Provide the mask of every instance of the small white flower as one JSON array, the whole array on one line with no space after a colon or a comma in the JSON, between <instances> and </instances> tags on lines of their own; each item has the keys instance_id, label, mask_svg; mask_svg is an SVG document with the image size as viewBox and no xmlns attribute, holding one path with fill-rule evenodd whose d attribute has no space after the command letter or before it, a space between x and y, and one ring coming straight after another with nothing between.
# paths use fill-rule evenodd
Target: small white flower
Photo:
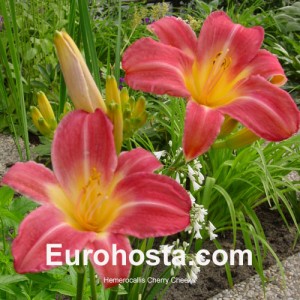
<instances>
[{"instance_id":1,"label":"small white flower","mask_svg":"<svg viewBox=\"0 0 300 300\"><path fill-rule=\"evenodd\" d=\"M177 181L180 185L181 184L180 177L178 172L176 172L176 178L175 176L176 183Z\"/></svg>"},{"instance_id":2,"label":"small white flower","mask_svg":"<svg viewBox=\"0 0 300 300\"><path fill-rule=\"evenodd\" d=\"M189 273L187 273L187 278L190 282L192 284L196 283L196 282L198 278L198 277L194 272L193 273L191 269Z\"/></svg>"},{"instance_id":3,"label":"small white flower","mask_svg":"<svg viewBox=\"0 0 300 300\"><path fill-rule=\"evenodd\" d=\"M194 237L196 239L202 239L202 235L201 237L200 231L197 231Z\"/></svg>"},{"instance_id":4,"label":"small white flower","mask_svg":"<svg viewBox=\"0 0 300 300\"><path fill-rule=\"evenodd\" d=\"M174 247L175 246L177 249L179 247L180 241L178 238L177 240L172 243Z\"/></svg>"},{"instance_id":5,"label":"small white flower","mask_svg":"<svg viewBox=\"0 0 300 300\"><path fill-rule=\"evenodd\" d=\"M182 264L182 263L181 259L177 256L173 256L172 261L172 263L176 266L181 266Z\"/></svg>"},{"instance_id":6,"label":"small white flower","mask_svg":"<svg viewBox=\"0 0 300 300\"><path fill-rule=\"evenodd\" d=\"M218 235L214 233L210 234L210 240L214 240Z\"/></svg>"},{"instance_id":7,"label":"small white flower","mask_svg":"<svg viewBox=\"0 0 300 300\"><path fill-rule=\"evenodd\" d=\"M160 158L163 157L167 154L166 150L162 150L162 151L153 152L153 153L158 160L162 159Z\"/></svg>"},{"instance_id":8,"label":"small white flower","mask_svg":"<svg viewBox=\"0 0 300 300\"><path fill-rule=\"evenodd\" d=\"M208 230L213 232L216 228L212 223L212 222L209 221Z\"/></svg>"},{"instance_id":9,"label":"small white flower","mask_svg":"<svg viewBox=\"0 0 300 300\"><path fill-rule=\"evenodd\" d=\"M192 182L193 187L194 191L198 191L199 190L201 186L194 180L191 180Z\"/></svg>"},{"instance_id":10,"label":"small white flower","mask_svg":"<svg viewBox=\"0 0 300 300\"><path fill-rule=\"evenodd\" d=\"M207 229L209 233L210 237L210 241L211 240L215 239L218 235L213 232L216 228L215 227L209 220L209 223Z\"/></svg>"},{"instance_id":11,"label":"small white flower","mask_svg":"<svg viewBox=\"0 0 300 300\"><path fill-rule=\"evenodd\" d=\"M182 151L182 148L181 147L177 149L175 153L177 157Z\"/></svg>"},{"instance_id":12,"label":"small white flower","mask_svg":"<svg viewBox=\"0 0 300 300\"><path fill-rule=\"evenodd\" d=\"M194 231L198 231L202 229L202 225L200 225L197 221L193 223L193 225Z\"/></svg>"},{"instance_id":13,"label":"small white flower","mask_svg":"<svg viewBox=\"0 0 300 300\"><path fill-rule=\"evenodd\" d=\"M171 252L174 247L174 245L170 245L166 244L168 245L160 245L160 248L159 248L161 252L169 252L171 255Z\"/></svg>"},{"instance_id":14,"label":"small white flower","mask_svg":"<svg viewBox=\"0 0 300 300\"><path fill-rule=\"evenodd\" d=\"M205 221L205 216L208 214L207 209L206 209L201 205L199 205L197 210L197 214L196 217L199 222L202 223Z\"/></svg>"},{"instance_id":15,"label":"small white flower","mask_svg":"<svg viewBox=\"0 0 300 300\"><path fill-rule=\"evenodd\" d=\"M194 205L196 200L195 199L193 195L189 192L187 193L189 194L192 204L193 205Z\"/></svg>"},{"instance_id":16,"label":"small white flower","mask_svg":"<svg viewBox=\"0 0 300 300\"><path fill-rule=\"evenodd\" d=\"M172 141L171 139L168 143L171 148L172 146Z\"/></svg>"},{"instance_id":17,"label":"small white flower","mask_svg":"<svg viewBox=\"0 0 300 300\"><path fill-rule=\"evenodd\" d=\"M189 245L190 244L185 241L183 241L183 249L186 250Z\"/></svg>"},{"instance_id":18,"label":"small white flower","mask_svg":"<svg viewBox=\"0 0 300 300\"><path fill-rule=\"evenodd\" d=\"M202 167L201 163L197 162L195 164L195 168L198 170L200 170Z\"/></svg>"},{"instance_id":19,"label":"small white flower","mask_svg":"<svg viewBox=\"0 0 300 300\"><path fill-rule=\"evenodd\" d=\"M198 267L196 263L192 265L191 271L196 275L200 272L200 268L199 265Z\"/></svg>"},{"instance_id":20,"label":"small white flower","mask_svg":"<svg viewBox=\"0 0 300 300\"><path fill-rule=\"evenodd\" d=\"M191 225L190 225L186 227L185 232L188 232L190 235L192 233L193 229Z\"/></svg>"},{"instance_id":21,"label":"small white flower","mask_svg":"<svg viewBox=\"0 0 300 300\"><path fill-rule=\"evenodd\" d=\"M197 172L195 172L195 171L189 164L188 166L188 176L192 183L194 191L195 191L199 190L201 186L200 187L199 183L203 183L202 182L204 178L203 175L201 173ZM198 177L198 180L196 180L196 177ZM203 177L203 179L201 178Z\"/></svg>"},{"instance_id":22,"label":"small white flower","mask_svg":"<svg viewBox=\"0 0 300 300\"><path fill-rule=\"evenodd\" d=\"M197 173L198 181L201 185L202 184L204 180L204 175L200 172Z\"/></svg>"},{"instance_id":23,"label":"small white flower","mask_svg":"<svg viewBox=\"0 0 300 300\"><path fill-rule=\"evenodd\" d=\"M189 261L188 265L192 267L196 265L197 267L197 264L193 259Z\"/></svg>"},{"instance_id":24,"label":"small white flower","mask_svg":"<svg viewBox=\"0 0 300 300\"><path fill-rule=\"evenodd\" d=\"M195 174L195 172L189 164L188 167L188 175L189 177L193 177Z\"/></svg>"}]
</instances>

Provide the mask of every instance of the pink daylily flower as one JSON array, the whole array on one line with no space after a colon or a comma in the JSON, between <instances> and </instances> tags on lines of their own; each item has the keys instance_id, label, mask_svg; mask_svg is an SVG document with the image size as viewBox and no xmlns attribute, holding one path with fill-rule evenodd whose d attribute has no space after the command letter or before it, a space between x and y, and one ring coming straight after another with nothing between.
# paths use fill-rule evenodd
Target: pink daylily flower
<instances>
[{"instance_id":1,"label":"pink daylily flower","mask_svg":"<svg viewBox=\"0 0 300 300\"><path fill-rule=\"evenodd\" d=\"M246 28L238 24L233 23L224 12L219 11L211 14L204 23L198 39L189 25L179 18L171 17L165 17L147 27L158 37L159 41L155 41L151 38L142 38L127 49L123 57L122 66L126 73L125 80L130 87L152 93L188 98L183 141L183 146L186 160L190 160L207 151L218 136L225 114L238 121L257 135L270 141L279 141L287 138L299 130L299 112L291 96L279 87L287 81L283 70L276 56L265 50L260 49L264 36L263 28L258 26L251 28Z\"/></svg>"},{"instance_id":2,"label":"pink daylily flower","mask_svg":"<svg viewBox=\"0 0 300 300\"><path fill-rule=\"evenodd\" d=\"M65 250L69 249L73 257L76 250L91 249L91 250L104 249L110 254L114 243L118 249L126 250L127 258L131 248L127 234L139 238L163 236L180 232L190 224L189 212L191 207L191 201L185 190L174 180L162 175L152 173L162 166L152 153L140 148L121 153L118 158L115 149L112 124L100 109L90 114L83 111L75 111L69 114L62 120L55 133L52 148L53 171L40 164L33 162L17 163L4 175L2 183L10 186L20 193L42 205L29 214L20 225L18 236L14 241L12 247L15 268L18 273L36 272L51 269L46 260L46 244L62 244L61 257L52 257L52 261L65 261ZM117 284L117 280L104 281L105 277L120 279L128 278L130 271L130 265L123 266L121 254L117 256L117 265L112 265L111 254L108 264L104 266L98 266L90 255L91 262L106 288Z\"/></svg>"}]
</instances>

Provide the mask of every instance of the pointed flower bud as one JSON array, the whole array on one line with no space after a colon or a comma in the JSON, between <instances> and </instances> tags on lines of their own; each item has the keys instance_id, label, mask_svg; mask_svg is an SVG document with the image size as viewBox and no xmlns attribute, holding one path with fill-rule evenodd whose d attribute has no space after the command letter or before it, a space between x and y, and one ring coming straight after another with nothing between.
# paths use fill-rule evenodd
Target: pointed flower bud
<instances>
[{"instance_id":1,"label":"pointed flower bud","mask_svg":"<svg viewBox=\"0 0 300 300\"><path fill-rule=\"evenodd\" d=\"M57 50L57 54L67 87L69 95L73 102L76 109L81 109L88 112L92 112L99 108L106 113L106 106L94 80L77 46L70 36L65 32L60 32L56 31L54 41Z\"/></svg>"},{"instance_id":2,"label":"pointed flower bud","mask_svg":"<svg viewBox=\"0 0 300 300\"><path fill-rule=\"evenodd\" d=\"M129 96L128 89L125 87L123 87L120 93L120 96L122 108L122 109L124 113L124 110L127 105L129 100Z\"/></svg>"},{"instance_id":3,"label":"pointed flower bud","mask_svg":"<svg viewBox=\"0 0 300 300\"><path fill-rule=\"evenodd\" d=\"M145 98L141 96L142 97L139 97L137 101L132 97L128 98L128 103L127 101L126 106L123 110L124 128L123 133L125 138L130 138L133 134L136 131L146 123L147 118L147 114L145 110L146 108L146 102Z\"/></svg>"},{"instance_id":4,"label":"pointed flower bud","mask_svg":"<svg viewBox=\"0 0 300 300\"><path fill-rule=\"evenodd\" d=\"M131 111L133 111L133 110L135 106L135 99L132 95L129 99L128 103Z\"/></svg>"},{"instance_id":5,"label":"pointed flower bud","mask_svg":"<svg viewBox=\"0 0 300 300\"><path fill-rule=\"evenodd\" d=\"M60 120L62 120L65 115L66 115L73 110L73 109L70 103L69 102L65 102L63 112L60 114L59 119Z\"/></svg>"},{"instance_id":6,"label":"pointed flower bud","mask_svg":"<svg viewBox=\"0 0 300 300\"><path fill-rule=\"evenodd\" d=\"M116 102L117 104L121 104L120 95L120 91L119 91L117 83L114 77L115 76L109 76L108 74L106 81L106 103L109 104L112 102Z\"/></svg>"},{"instance_id":7,"label":"pointed flower bud","mask_svg":"<svg viewBox=\"0 0 300 300\"><path fill-rule=\"evenodd\" d=\"M38 108L34 106L30 108L32 120L34 125L38 130L41 134L51 139L53 138L54 132L57 126L57 122L52 108L50 103L46 96L43 92L38 92L37 94Z\"/></svg>"},{"instance_id":8,"label":"pointed flower bud","mask_svg":"<svg viewBox=\"0 0 300 300\"><path fill-rule=\"evenodd\" d=\"M145 112L146 105L146 101L144 97L143 96L139 97L135 104L132 115L137 117L139 116Z\"/></svg>"},{"instance_id":9,"label":"pointed flower bud","mask_svg":"<svg viewBox=\"0 0 300 300\"><path fill-rule=\"evenodd\" d=\"M44 118L40 111L37 107L33 106L30 108L31 117L34 125L38 130L41 134L47 137L52 138L54 133L54 130L52 130L47 122Z\"/></svg>"},{"instance_id":10,"label":"pointed flower bud","mask_svg":"<svg viewBox=\"0 0 300 300\"><path fill-rule=\"evenodd\" d=\"M226 115L223 123L221 129L220 133L218 137L221 138L223 138L230 134L236 127L238 123L236 120Z\"/></svg>"},{"instance_id":11,"label":"pointed flower bud","mask_svg":"<svg viewBox=\"0 0 300 300\"><path fill-rule=\"evenodd\" d=\"M118 88L117 82L113 76L107 76L106 85L106 98L107 110L107 114L114 126L113 130L114 134L115 145L117 153L120 153L123 141L123 115L121 101L120 92Z\"/></svg>"},{"instance_id":12,"label":"pointed flower bud","mask_svg":"<svg viewBox=\"0 0 300 300\"><path fill-rule=\"evenodd\" d=\"M247 128L244 128L228 137L225 141L217 142L213 145L213 148L218 148L216 149L222 148L226 148L235 149L247 146L251 144L255 141L261 138L255 134Z\"/></svg>"},{"instance_id":13,"label":"pointed flower bud","mask_svg":"<svg viewBox=\"0 0 300 300\"><path fill-rule=\"evenodd\" d=\"M53 110L49 101L45 94L42 92L38 92L37 94L38 106L41 114L45 120L48 124L51 130L55 130L57 126L57 123Z\"/></svg>"}]
</instances>

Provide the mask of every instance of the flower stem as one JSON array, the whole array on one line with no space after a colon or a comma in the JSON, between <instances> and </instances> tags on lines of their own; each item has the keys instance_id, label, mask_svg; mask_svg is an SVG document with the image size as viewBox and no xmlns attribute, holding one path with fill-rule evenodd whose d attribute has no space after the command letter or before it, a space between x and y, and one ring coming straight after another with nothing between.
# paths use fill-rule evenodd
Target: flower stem
<instances>
[{"instance_id":1,"label":"flower stem","mask_svg":"<svg viewBox=\"0 0 300 300\"><path fill-rule=\"evenodd\" d=\"M118 286L116 287L114 287L110 289L110 291L109 300L116 300L118 297Z\"/></svg>"},{"instance_id":2,"label":"flower stem","mask_svg":"<svg viewBox=\"0 0 300 300\"><path fill-rule=\"evenodd\" d=\"M82 300L83 298L84 286L85 272L85 268L83 264L83 253L80 253L80 261L79 265L76 269L77 275L77 289L76 300Z\"/></svg>"},{"instance_id":3,"label":"flower stem","mask_svg":"<svg viewBox=\"0 0 300 300\"><path fill-rule=\"evenodd\" d=\"M186 163L183 157L183 152L182 153L181 151L175 159L173 163L168 167L164 173L164 175L165 175L169 176L173 174L176 169L182 166Z\"/></svg>"},{"instance_id":4,"label":"flower stem","mask_svg":"<svg viewBox=\"0 0 300 300\"><path fill-rule=\"evenodd\" d=\"M6 253L6 247L5 234L4 225L2 219L3 218L0 218L2 233L2 239L3 249L3 253Z\"/></svg>"},{"instance_id":5,"label":"flower stem","mask_svg":"<svg viewBox=\"0 0 300 300\"><path fill-rule=\"evenodd\" d=\"M90 261L89 262L89 270L90 282L91 294L92 298L90 299L94 300L97 300L96 283L95 278L95 272L93 267Z\"/></svg>"}]
</instances>

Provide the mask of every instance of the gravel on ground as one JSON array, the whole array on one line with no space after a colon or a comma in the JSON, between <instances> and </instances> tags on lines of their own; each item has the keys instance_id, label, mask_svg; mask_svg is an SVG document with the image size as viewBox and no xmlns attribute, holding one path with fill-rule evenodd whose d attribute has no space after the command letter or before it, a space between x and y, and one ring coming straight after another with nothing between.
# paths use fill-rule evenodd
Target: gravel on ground
<instances>
[{"instance_id":1,"label":"gravel on ground","mask_svg":"<svg viewBox=\"0 0 300 300\"><path fill-rule=\"evenodd\" d=\"M273 266L264 272L265 276L268 278L268 282L265 287L265 293L258 275L253 276L229 289L225 290L218 294L208 299L209 300L227 300L231 299L238 300L249 300L256 299L261 300L265 299L270 300L277 300L281 299L288 300L300 300L300 253L297 253L282 262L285 272L285 279L284 281L277 266Z\"/></svg>"}]
</instances>

